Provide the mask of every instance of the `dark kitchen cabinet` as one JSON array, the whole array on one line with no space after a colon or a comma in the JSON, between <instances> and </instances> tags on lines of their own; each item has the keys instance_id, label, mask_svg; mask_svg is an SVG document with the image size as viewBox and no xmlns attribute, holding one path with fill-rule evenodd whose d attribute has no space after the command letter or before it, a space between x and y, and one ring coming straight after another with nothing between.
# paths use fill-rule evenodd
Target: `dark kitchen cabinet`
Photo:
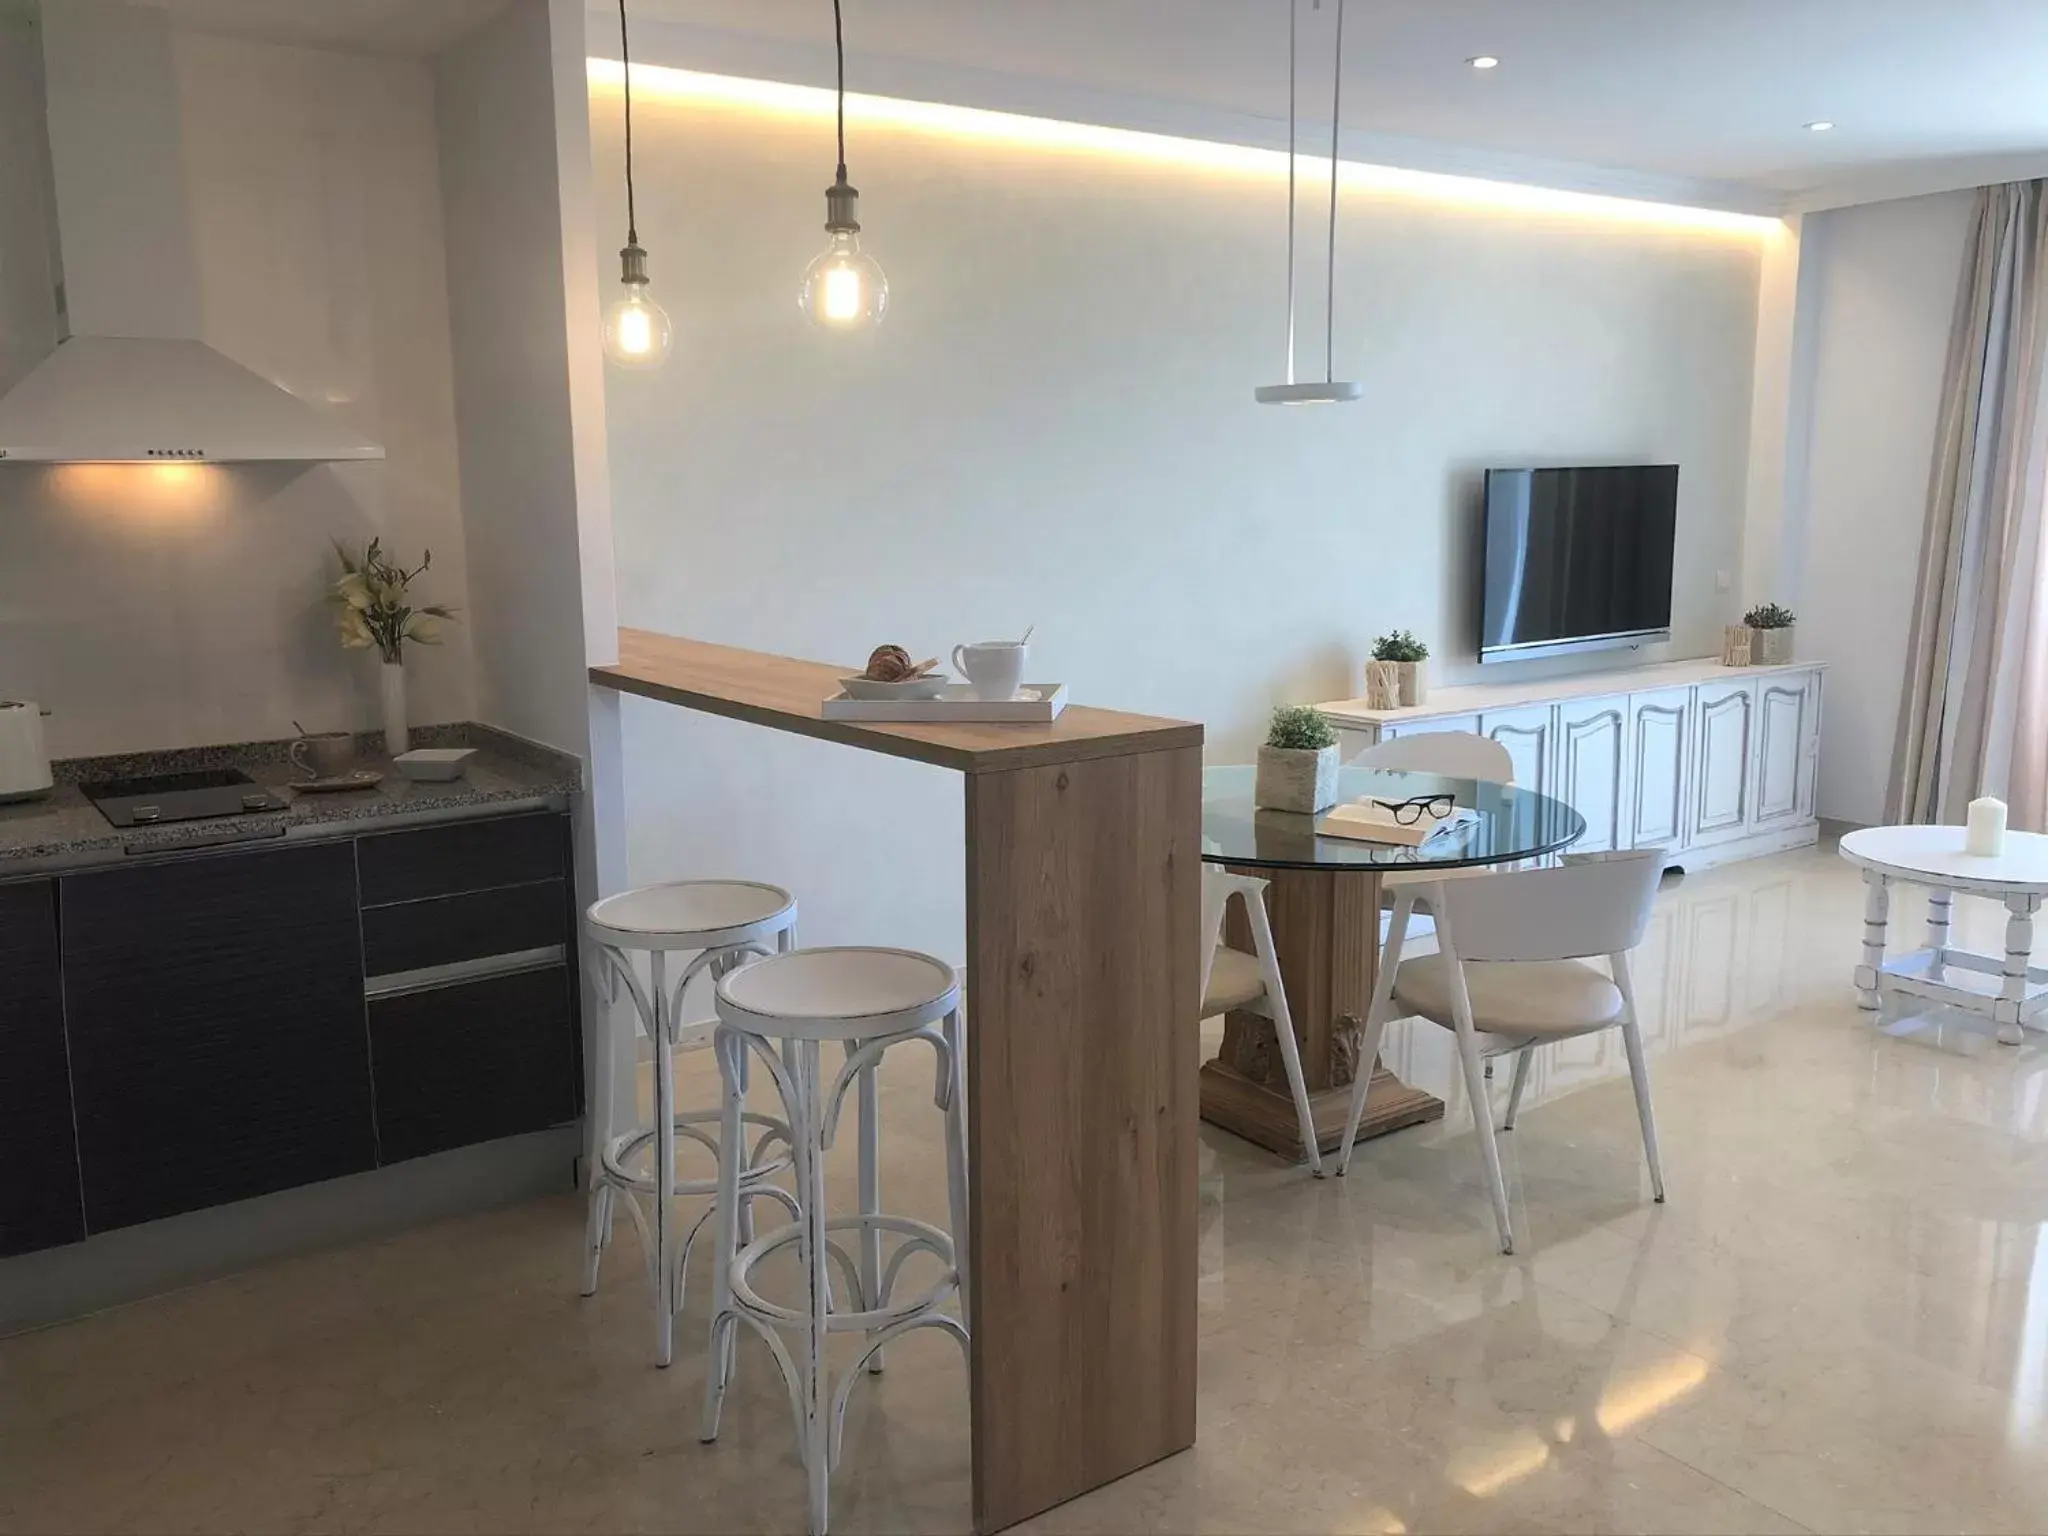
<instances>
[{"instance_id":1,"label":"dark kitchen cabinet","mask_svg":"<svg viewBox=\"0 0 2048 1536\"><path fill-rule=\"evenodd\" d=\"M369 1006L380 1154L384 1163L546 1128L576 1119L580 1099L572 974L565 965L556 965L377 998Z\"/></svg>"},{"instance_id":2,"label":"dark kitchen cabinet","mask_svg":"<svg viewBox=\"0 0 2048 1536\"><path fill-rule=\"evenodd\" d=\"M62 944L73 1090L87 1227L96 1232L369 1169L376 1160L353 846L344 841L67 875L61 882Z\"/></svg>"},{"instance_id":3,"label":"dark kitchen cabinet","mask_svg":"<svg viewBox=\"0 0 2048 1536\"><path fill-rule=\"evenodd\" d=\"M47 880L0 886L0 1257L80 1240L85 1235L68 1072L54 885Z\"/></svg>"}]
</instances>

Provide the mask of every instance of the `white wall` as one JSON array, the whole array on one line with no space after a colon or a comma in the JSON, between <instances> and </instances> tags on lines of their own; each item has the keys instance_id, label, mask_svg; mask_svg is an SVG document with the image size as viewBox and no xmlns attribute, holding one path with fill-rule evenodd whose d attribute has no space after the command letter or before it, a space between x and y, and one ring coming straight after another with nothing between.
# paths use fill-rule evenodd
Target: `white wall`
<instances>
[{"instance_id":1,"label":"white wall","mask_svg":"<svg viewBox=\"0 0 2048 1536\"><path fill-rule=\"evenodd\" d=\"M1817 803L1820 815L1862 823L1881 822L1907 646L1947 346L1974 192L1955 192L1807 215L1800 280L1805 374L1794 417L1806 416L1805 483L1788 501L1789 538L1803 550L1796 585L1785 599L1798 611L1801 653L1828 662Z\"/></svg>"},{"instance_id":2,"label":"white wall","mask_svg":"<svg viewBox=\"0 0 2048 1536\"><path fill-rule=\"evenodd\" d=\"M616 659L616 615L592 230L588 109L583 85L585 17L579 0L517 0L493 20L436 60L441 159L480 718L580 756L586 789L576 808L577 883L583 904L626 883L617 696L589 688L587 666ZM615 1105L631 1105L632 1058L624 1051L606 1073L607 1010L594 969L583 972L587 1120L593 1142L609 1131ZM613 1010L610 1038L633 1038L623 1010Z\"/></svg>"},{"instance_id":3,"label":"white wall","mask_svg":"<svg viewBox=\"0 0 2048 1536\"><path fill-rule=\"evenodd\" d=\"M1760 238L1471 208L1347 190L1341 233L1338 368L1365 385L1361 405L1293 411L1254 406L1250 390L1280 373L1284 177L856 126L850 149L868 240L895 284L888 324L866 341L810 334L794 308L799 276L816 249L832 159L829 119L664 101L651 87L636 92L641 231L679 339L666 371L611 376L610 419L623 621L758 648L856 662L883 639L931 656L959 641L1038 628L1033 672L1068 681L1078 699L1206 721L1212 760L1247 760L1275 701L1349 696L1374 633L1404 625L1433 643L1453 676L1472 665L1471 548L1480 470L1489 464L1655 458L1683 465L1674 655L1710 650L1727 604L1713 577L1739 565ZM634 877L723 870L790 879L806 903L809 938L888 937L958 953L958 787L943 775L629 703L627 791ZM592 103L608 230L622 230L617 92L602 88Z\"/></svg>"},{"instance_id":4,"label":"white wall","mask_svg":"<svg viewBox=\"0 0 2048 1536\"><path fill-rule=\"evenodd\" d=\"M431 79L424 63L179 35L176 41L177 115L204 340L304 396L330 405L387 446L386 462L309 468L96 466L0 467L0 691L50 704L52 751L65 755L288 735L294 718L311 728L368 727L377 718L374 659L338 650L321 598L331 573L330 537L359 541L378 533L409 559L431 547L436 561L422 588L434 599L467 606ZM457 627L445 648L417 651L411 668L416 720L463 719L474 713L466 631Z\"/></svg>"},{"instance_id":5,"label":"white wall","mask_svg":"<svg viewBox=\"0 0 2048 1536\"><path fill-rule=\"evenodd\" d=\"M525 0L441 56L437 64L442 186L447 208L448 285L453 323L479 709L491 722L582 755L588 748L585 613L572 378L578 351L586 353L593 399L597 394L593 283L586 244L572 279L564 252L564 228L589 228L588 214L565 220L554 91L554 47L548 4ZM578 187L586 184L588 160L584 106L577 98L571 176ZM593 561L600 608L609 608L611 550L604 544ZM585 347L573 349L567 339L571 289L585 315ZM601 502L602 440L591 449ZM570 11L580 40L581 14Z\"/></svg>"}]
</instances>

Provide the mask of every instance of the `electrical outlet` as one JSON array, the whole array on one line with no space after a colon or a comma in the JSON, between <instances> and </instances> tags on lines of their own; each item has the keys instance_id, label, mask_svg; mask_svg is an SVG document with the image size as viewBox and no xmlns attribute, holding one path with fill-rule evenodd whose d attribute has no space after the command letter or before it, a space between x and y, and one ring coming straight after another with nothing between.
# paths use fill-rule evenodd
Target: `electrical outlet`
<instances>
[{"instance_id":1,"label":"electrical outlet","mask_svg":"<svg viewBox=\"0 0 2048 1536\"><path fill-rule=\"evenodd\" d=\"M1726 593L1731 590L1732 582L1731 573L1725 569L1715 571L1715 592L1720 593Z\"/></svg>"}]
</instances>

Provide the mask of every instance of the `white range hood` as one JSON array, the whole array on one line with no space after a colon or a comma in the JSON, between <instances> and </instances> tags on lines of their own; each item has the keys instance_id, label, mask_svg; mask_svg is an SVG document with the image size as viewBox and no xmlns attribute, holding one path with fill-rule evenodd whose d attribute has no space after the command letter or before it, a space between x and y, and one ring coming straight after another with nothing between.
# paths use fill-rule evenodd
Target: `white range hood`
<instances>
[{"instance_id":1,"label":"white range hood","mask_svg":"<svg viewBox=\"0 0 2048 1536\"><path fill-rule=\"evenodd\" d=\"M44 333L30 355L57 344L0 393L0 460L12 462L307 462L382 459L385 451L329 409L307 402L199 340L199 286L184 192L171 28L165 13L104 0L64 0L44 7L40 39L31 30L0 39L0 95L24 99L23 84L48 107L0 113L0 191L13 190L10 214L42 201L44 218L16 218L13 237L0 230L0 278L18 274L11 292L0 290L0 363L21 356L25 334ZM52 295L47 314L22 316L22 292ZM36 283L17 280L23 267L40 267ZM38 181L44 198L20 196Z\"/></svg>"},{"instance_id":2,"label":"white range hood","mask_svg":"<svg viewBox=\"0 0 2048 1536\"><path fill-rule=\"evenodd\" d=\"M197 340L75 336L64 342L0 401L0 460L33 462L294 461L303 462L382 459L385 451L341 422Z\"/></svg>"}]
</instances>

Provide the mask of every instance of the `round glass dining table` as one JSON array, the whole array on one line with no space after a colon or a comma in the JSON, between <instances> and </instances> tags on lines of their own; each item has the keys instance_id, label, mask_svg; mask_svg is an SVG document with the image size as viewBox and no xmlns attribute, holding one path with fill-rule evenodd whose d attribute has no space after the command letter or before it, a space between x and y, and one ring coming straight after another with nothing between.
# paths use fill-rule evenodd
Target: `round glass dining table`
<instances>
[{"instance_id":1,"label":"round glass dining table","mask_svg":"<svg viewBox=\"0 0 2048 1536\"><path fill-rule=\"evenodd\" d=\"M1317 816L1255 808L1253 766L1206 768L1203 777L1203 860L1247 869L1358 870L1420 874L1428 871L1512 863L1564 849L1584 834L1587 822L1574 808L1552 797L1514 786L1421 773L1361 768L1340 768L1337 804L1376 800L1393 804L1424 796L1450 795L1458 806L1472 808L1477 818L1470 826L1415 848L1317 834Z\"/></svg>"},{"instance_id":2,"label":"round glass dining table","mask_svg":"<svg viewBox=\"0 0 2048 1536\"><path fill-rule=\"evenodd\" d=\"M1361 768L1340 769L1337 803L1447 795L1476 814L1470 825L1415 848L1318 834L1316 816L1260 809L1254 805L1254 767L1207 768L1203 775L1202 859L1267 880L1265 895L1283 984L1296 1031L1317 1139L1326 1153L1339 1143L1379 964L1399 965L1404 945L1420 941L1421 918L1383 949L1383 880L1511 864L1566 849L1585 833L1586 819L1562 801L1529 789L1429 774ZM1222 1048L1200 1071L1203 1118L1288 1157L1304 1156L1299 1125L1269 1020L1245 1010L1226 1015ZM1360 1140L1442 1116L1442 1101L1405 1085L1375 1062ZM1224 942L1242 951L1253 948L1249 920L1232 905Z\"/></svg>"}]
</instances>

